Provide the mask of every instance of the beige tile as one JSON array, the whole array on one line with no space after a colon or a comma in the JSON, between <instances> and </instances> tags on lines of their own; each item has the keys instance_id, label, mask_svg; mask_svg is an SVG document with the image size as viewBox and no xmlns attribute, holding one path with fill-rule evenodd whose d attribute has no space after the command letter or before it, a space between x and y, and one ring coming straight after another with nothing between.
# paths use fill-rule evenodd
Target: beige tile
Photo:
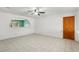
<instances>
[{"instance_id":1,"label":"beige tile","mask_svg":"<svg viewBox=\"0 0 79 59\"><path fill-rule=\"evenodd\" d=\"M3 40L0 41L0 51L3 52L65 52L63 51L68 52L79 52L79 43L71 40L65 39L59 39L54 37L50 37L41 35L37 35L33 34L35 35L24 36L11 39Z\"/></svg>"}]
</instances>

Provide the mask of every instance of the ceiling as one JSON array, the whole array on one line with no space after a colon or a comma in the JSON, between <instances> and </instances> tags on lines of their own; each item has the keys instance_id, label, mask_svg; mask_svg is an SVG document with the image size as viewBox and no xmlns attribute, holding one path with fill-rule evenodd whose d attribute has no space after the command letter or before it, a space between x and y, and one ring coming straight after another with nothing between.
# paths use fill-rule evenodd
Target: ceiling
<instances>
[{"instance_id":1,"label":"ceiling","mask_svg":"<svg viewBox=\"0 0 79 59\"><path fill-rule=\"evenodd\" d=\"M40 9L39 10L43 12L43 11L47 13L43 14L40 15L43 16L44 16L52 14L63 13L75 12L79 10L79 7L36 7ZM38 15L31 15L31 12L28 10L33 10L35 8L33 7L0 7L0 11L11 13L24 16L35 16L36 17Z\"/></svg>"}]
</instances>

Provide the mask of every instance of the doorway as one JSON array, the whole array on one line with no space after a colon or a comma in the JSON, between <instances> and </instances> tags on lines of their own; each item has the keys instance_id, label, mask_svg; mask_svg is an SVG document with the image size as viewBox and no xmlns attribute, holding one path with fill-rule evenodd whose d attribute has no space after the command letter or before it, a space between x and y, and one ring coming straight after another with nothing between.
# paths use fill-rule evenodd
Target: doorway
<instances>
[{"instance_id":1,"label":"doorway","mask_svg":"<svg viewBox=\"0 0 79 59\"><path fill-rule=\"evenodd\" d=\"M66 16L68 17L63 17L63 38L73 40L75 39L75 23L74 25L75 21L75 17L73 16Z\"/></svg>"}]
</instances>

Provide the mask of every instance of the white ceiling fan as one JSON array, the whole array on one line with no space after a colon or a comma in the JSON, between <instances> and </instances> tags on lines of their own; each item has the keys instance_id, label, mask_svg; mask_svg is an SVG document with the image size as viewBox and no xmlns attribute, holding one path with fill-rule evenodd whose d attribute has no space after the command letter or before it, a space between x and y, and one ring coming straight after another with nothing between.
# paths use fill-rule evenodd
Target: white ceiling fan
<instances>
[{"instance_id":1,"label":"white ceiling fan","mask_svg":"<svg viewBox=\"0 0 79 59\"><path fill-rule=\"evenodd\" d=\"M7 9L11 10L15 10L22 9L20 11L28 15L36 15L40 16L41 14L45 14L46 12L45 13L42 7L30 7L18 8L6 7Z\"/></svg>"},{"instance_id":2,"label":"white ceiling fan","mask_svg":"<svg viewBox=\"0 0 79 59\"><path fill-rule=\"evenodd\" d=\"M42 8L37 7L32 9L26 10L32 15L36 15L41 16L39 15L44 14L46 13L40 10Z\"/></svg>"}]
</instances>

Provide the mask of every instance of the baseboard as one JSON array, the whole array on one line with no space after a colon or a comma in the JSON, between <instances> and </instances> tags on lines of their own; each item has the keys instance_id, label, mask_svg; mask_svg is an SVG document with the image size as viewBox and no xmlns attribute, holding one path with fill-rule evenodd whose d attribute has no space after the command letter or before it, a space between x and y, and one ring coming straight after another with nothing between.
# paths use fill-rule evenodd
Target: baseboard
<instances>
[{"instance_id":1,"label":"baseboard","mask_svg":"<svg viewBox=\"0 0 79 59\"><path fill-rule=\"evenodd\" d=\"M38 33L34 33L34 34L38 35L42 36L40 35L45 36L55 38L60 39L64 39L62 38L49 35L42 34Z\"/></svg>"},{"instance_id":2,"label":"baseboard","mask_svg":"<svg viewBox=\"0 0 79 59\"><path fill-rule=\"evenodd\" d=\"M3 39L0 39L1 40L13 39L25 36L33 35L35 33L30 33L28 34L23 35L12 37L7 38Z\"/></svg>"}]
</instances>

